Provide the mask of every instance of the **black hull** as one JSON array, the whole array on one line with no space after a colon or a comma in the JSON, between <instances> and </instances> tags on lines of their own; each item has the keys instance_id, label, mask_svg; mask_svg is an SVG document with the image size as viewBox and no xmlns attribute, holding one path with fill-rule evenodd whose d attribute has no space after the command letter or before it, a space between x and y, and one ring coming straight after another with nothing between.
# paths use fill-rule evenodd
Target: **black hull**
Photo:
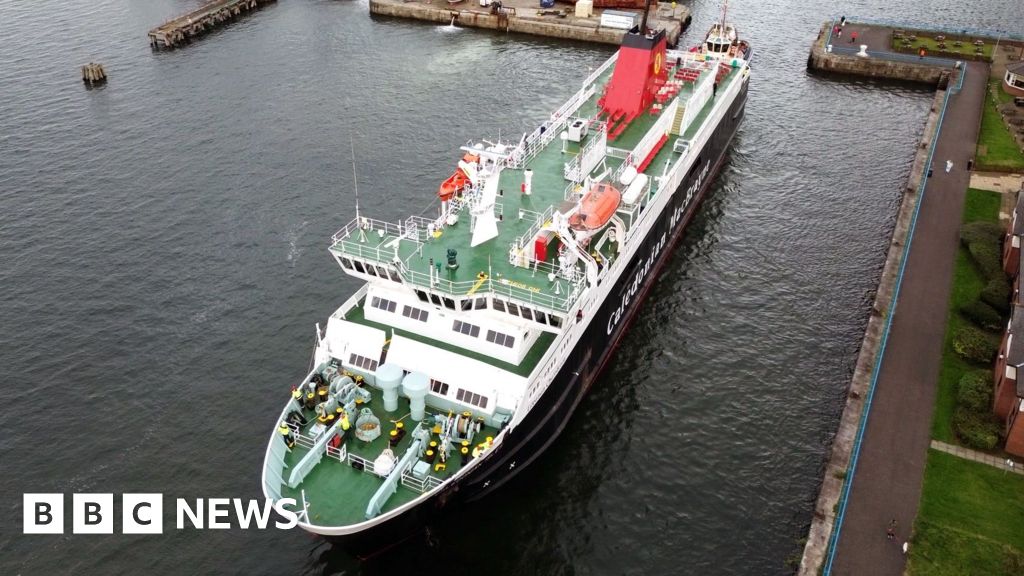
<instances>
[{"instance_id":1,"label":"black hull","mask_svg":"<svg viewBox=\"0 0 1024 576\"><path fill-rule=\"evenodd\" d=\"M486 462L461 481L413 509L357 534L325 537L331 542L360 557L374 556L416 534L448 504L478 500L498 488L539 457L561 432L588 389L607 364L635 316L658 275L717 175L733 137L743 117L748 88L745 84L688 173L636 252L631 268L622 274L551 385L530 412L489 456Z\"/></svg>"}]
</instances>

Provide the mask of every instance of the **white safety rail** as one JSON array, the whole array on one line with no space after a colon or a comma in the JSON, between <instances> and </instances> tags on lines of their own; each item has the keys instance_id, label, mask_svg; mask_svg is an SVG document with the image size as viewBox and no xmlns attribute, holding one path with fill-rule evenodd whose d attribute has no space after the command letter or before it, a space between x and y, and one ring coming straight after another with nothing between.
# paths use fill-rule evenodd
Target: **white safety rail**
<instances>
[{"instance_id":1,"label":"white safety rail","mask_svg":"<svg viewBox=\"0 0 1024 576\"><path fill-rule=\"evenodd\" d=\"M605 156L607 148L607 123L599 122L597 128L597 133L590 136L580 153L564 164L563 175L565 179L575 182L581 182L597 165Z\"/></svg>"},{"instance_id":2,"label":"white safety rail","mask_svg":"<svg viewBox=\"0 0 1024 576\"><path fill-rule=\"evenodd\" d=\"M506 165L516 169L522 169L535 157L537 153L558 136L576 111L592 97L596 91L595 81L613 65L617 58L617 52L591 74L583 84L582 88L565 102L558 110L551 115L550 119L521 140L518 150L509 155Z\"/></svg>"},{"instance_id":3,"label":"white safety rail","mask_svg":"<svg viewBox=\"0 0 1024 576\"><path fill-rule=\"evenodd\" d=\"M327 456L335 459L342 463L346 463L348 454L347 448L344 444L339 448L328 445L326 451Z\"/></svg>"},{"instance_id":4,"label":"white safety rail","mask_svg":"<svg viewBox=\"0 0 1024 576\"><path fill-rule=\"evenodd\" d=\"M654 149L658 142L668 134L679 105L678 98L673 100L671 104L663 110L659 118L637 145L630 154L633 161L638 165L643 162Z\"/></svg>"},{"instance_id":5,"label":"white safety rail","mask_svg":"<svg viewBox=\"0 0 1024 576\"><path fill-rule=\"evenodd\" d=\"M348 460L349 464L357 463L362 465L362 471L365 473L375 474L374 465L372 461L366 459L352 453L348 453Z\"/></svg>"},{"instance_id":6,"label":"white safety rail","mask_svg":"<svg viewBox=\"0 0 1024 576\"><path fill-rule=\"evenodd\" d=\"M420 493L424 493L432 490L444 483L441 479L434 476L428 475L421 479L416 478L409 470L402 472L401 479L401 484L406 487L416 491Z\"/></svg>"},{"instance_id":7,"label":"white safety rail","mask_svg":"<svg viewBox=\"0 0 1024 576\"><path fill-rule=\"evenodd\" d=\"M553 206L549 205L543 212L539 213L534 212L537 216L534 222L526 232L515 239L511 246L512 251L515 252L527 246L541 229L545 223L552 219L553 211Z\"/></svg>"},{"instance_id":8,"label":"white safety rail","mask_svg":"<svg viewBox=\"0 0 1024 576\"><path fill-rule=\"evenodd\" d=\"M296 444L311 450L315 444L315 439L309 436L303 435L301 432L300 427L292 423L288 423L287 425L291 430Z\"/></svg>"}]
</instances>

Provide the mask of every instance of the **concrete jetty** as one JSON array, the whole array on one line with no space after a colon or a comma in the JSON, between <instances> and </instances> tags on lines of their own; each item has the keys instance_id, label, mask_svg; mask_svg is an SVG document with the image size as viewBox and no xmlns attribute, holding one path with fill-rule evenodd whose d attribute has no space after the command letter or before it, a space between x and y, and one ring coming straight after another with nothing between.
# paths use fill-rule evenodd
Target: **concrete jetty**
<instances>
[{"instance_id":1,"label":"concrete jetty","mask_svg":"<svg viewBox=\"0 0 1024 576\"><path fill-rule=\"evenodd\" d=\"M370 12L375 15L413 19L436 23L522 33L542 36L619 45L626 30L600 25L603 8L594 8L591 17L576 17L572 4L561 4L552 9L541 9L537 0L502 0L500 8L489 6L483 7L476 1L463 1L453 4L445 0L406 1L402 0L369 0ZM668 42L674 45L691 20L690 10L683 6L664 3L650 10L648 25L654 29L665 29ZM628 12L639 15L643 9L614 8L619 12Z\"/></svg>"},{"instance_id":2,"label":"concrete jetty","mask_svg":"<svg viewBox=\"0 0 1024 576\"><path fill-rule=\"evenodd\" d=\"M231 21L238 17L258 9L264 5L276 0L213 0L192 11L172 19L149 31L150 44L154 49L173 48L188 42L192 39L198 37Z\"/></svg>"},{"instance_id":3,"label":"concrete jetty","mask_svg":"<svg viewBox=\"0 0 1024 576\"><path fill-rule=\"evenodd\" d=\"M946 311L964 195L970 178L965 164L974 154L989 70L987 63L891 52L893 29L847 22L841 37L832 38L832 22L828 22L813 44L807 67L812 70L932 84L937 90L904 193L888 254L838 430L832 446L798 575L863 574L902 575L906 560L899 547L881 536L892 518L898 520L897 538L905 541L916 517L929 442L946 316L935 311ZM933 163L952 162L953 170L928 172ZM857 41L849 42L856 31Z\"/></svg>"}]
</instances>

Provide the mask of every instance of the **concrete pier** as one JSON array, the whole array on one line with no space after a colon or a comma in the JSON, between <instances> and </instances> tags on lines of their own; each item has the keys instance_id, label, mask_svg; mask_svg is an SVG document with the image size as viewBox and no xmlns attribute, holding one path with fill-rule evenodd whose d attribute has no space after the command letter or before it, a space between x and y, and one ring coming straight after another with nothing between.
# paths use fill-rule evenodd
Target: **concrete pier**
<instances>
[{"instance_id":1,"label":"concrete pier","mask_svg":"<svg viewBox=\"0 0 1024 576\"><path fill-rule=\"evenodd\" d=\"M223 25L242 15L258 9L264 5L276 0L213 0L188 13L172 19L151 30L148 34L151 46L156 49L177 47L189 41Z\"/></svg>"},{"instance_id":2,"label":"concrete pier","mask_svg":"<svg viewBox=\"0 0 1024 576\"><path fill-rule=\"evenodd\" d=\"M817 38L813 43L807 65L809 70L817 72L855 75L936 85L953 64L952 60L893 53L885 50L892 30L870 27L858 27L860 34L856 43L849 42L854 26L848 23L843 37L830 37L831 22L826 22L822 27ZM867 45L866 56L857 56L860 45Z\"/></svg>"},{"instance_id":3,"label":"concrete pier","mask_svg":"<svg viewBox=\"0 0 1024 576\"><path fill-rule=\"evenodd\" d=\"M602 8L595 8L592 16L586 18L576 17L571 4L558 4L552 9L541 9L537 0L503 0L501 9L493 10L489 7L481 7L478 2L463 1L452 5L446 0L432 0L407 2L403 0L370 0L370 13L377 15L413 19L442 24L480 28L618 45L626 30L600 26ZM689 25L691 18L689 9L681 5L661 4L656 8L652 7L648 23L649 27L655 29L664 28L669 43L676 44L683 30ZM614 10L639 14L642 10L617 8Z\"/></svg>"},{"instance_id":4,"label":"concrete pier","mask_svg":"<svg viewBox=\"0 0 1024 576\"><path fill-rule=\"evenodd\" d=\"M830 39L832 22L826 24L810 49L809 70L932 84L937 90L904 192L887 258L838 429L832 445L798 574L872 574L896 576L904 572L907 557L881 534L892 518L899 521L898 539L907 540L916 516L930 435L953 262L958 245L957 233L969 174L964 168L974 155L989 67L985 63L890 52L893 30L848 22L841 37ZM929 172L932 164L953 162L954 170ZM857 40L849 41L856 30Z\"/></svg>"}]
</instances>

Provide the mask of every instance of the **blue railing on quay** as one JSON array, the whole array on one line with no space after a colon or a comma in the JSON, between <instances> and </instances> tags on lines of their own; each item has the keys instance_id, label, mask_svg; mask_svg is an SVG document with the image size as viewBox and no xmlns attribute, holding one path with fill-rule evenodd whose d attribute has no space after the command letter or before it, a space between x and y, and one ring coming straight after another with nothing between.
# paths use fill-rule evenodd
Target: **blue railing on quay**
<instances>
[{"instance_id":1,"label":"blue railing on quay","mask_svg":"<svg viewBox=\"0 0 1024 576\"><path fill-rule=\"evenodd\" d=\"M852 484L854 480L861 447L889 336L911 246L914 239L914 233L928 182L927 172L923 172L917 192L918 197L908 230L908 236L903 248L894 291L889 304L879 352L873 367L871 380L860 420L848 469L840 498L836 519L829 541L828 551L823 576L831 575ZM927 171L931 167L951 94L959 92L963 85L963 80L967 73L967 66L962 66L959 71L957 81L949 87L945 95L937 123L935 135L930 146L927 161L923 170Z\"/></svg>"}]
</instances>

